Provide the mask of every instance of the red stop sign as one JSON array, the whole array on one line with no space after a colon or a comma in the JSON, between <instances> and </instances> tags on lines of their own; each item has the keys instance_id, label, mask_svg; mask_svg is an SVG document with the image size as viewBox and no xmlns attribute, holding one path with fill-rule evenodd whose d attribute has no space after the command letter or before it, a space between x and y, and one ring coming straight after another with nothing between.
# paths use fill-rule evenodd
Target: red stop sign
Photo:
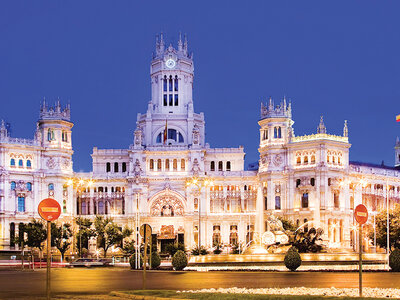
<instances>
[{"instance_id":1,"label":"red stop sign","mask_svg":"<svg viewBox=\"0 0 400 300\"><path fill-rule=\"evenodd\" d=\"M49 221L57 220L61 213L61 208L59 203L55 200L51 198L46 198L39 203L38 208L38 213L44 220Z\"/></svg>"},{"instance_id":2,"label":"red stop sign","mask_svg":"<svg viewBox=\"0 0 400 300\"><path fill-rule=\"evenodd\" d=\"M365 205L361 204L360 204L355 208L354 215L354 216L357 222L361 225L366 223L368 219L368 211Z\"/></svg>"}]
</instances>

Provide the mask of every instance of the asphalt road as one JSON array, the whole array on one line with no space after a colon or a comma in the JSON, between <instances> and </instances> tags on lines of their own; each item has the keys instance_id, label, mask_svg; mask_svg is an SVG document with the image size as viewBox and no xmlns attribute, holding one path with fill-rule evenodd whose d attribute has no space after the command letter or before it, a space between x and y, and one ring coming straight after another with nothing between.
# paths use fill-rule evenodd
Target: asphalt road
<instances>
[{"instance_id":1,"label":"asphalt road","mask_svg":"<svg viewBox=\"0 0 400 300\"><path fill-rule=\"evenodd\" d=\"M273 287L358 287L358 273L354 272L349 273L341 272L183 272L161 271L147 271L147 289L168 289L175 290L224 287L246 287L250 288ZM52 294L106 294L114 290L142 289L142 272L119 268L99 268L95 269L76 268L72 269L52 269ZM45 295L45 282L46 274L44 270L37 270L33 271L0 271L0 297L4 299ZM400 288L400 273L370 273L363 273L363 287Z\"/></svg>"}]
</instances>

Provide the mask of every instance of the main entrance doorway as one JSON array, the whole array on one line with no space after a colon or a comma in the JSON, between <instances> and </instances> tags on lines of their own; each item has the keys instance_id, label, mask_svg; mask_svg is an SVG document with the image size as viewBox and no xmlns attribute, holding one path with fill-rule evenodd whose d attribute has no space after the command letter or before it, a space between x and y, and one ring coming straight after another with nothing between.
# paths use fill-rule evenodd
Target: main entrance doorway
<instances>
[{"instance_id":1,"label":"main entrance doorway","mask_svg":"<svg viewBox=\"0 0 400 300\"><path fill-rule=\"evenodd\" d=\"M169 252L168 249L169 245L176 245L180 244L184 245L184 233L182 232L175 232L174 230L174 226L172 225L162 225L160 231L157 235L157 247L162 254L165 254Z\"/></svg>"}]
</instances>

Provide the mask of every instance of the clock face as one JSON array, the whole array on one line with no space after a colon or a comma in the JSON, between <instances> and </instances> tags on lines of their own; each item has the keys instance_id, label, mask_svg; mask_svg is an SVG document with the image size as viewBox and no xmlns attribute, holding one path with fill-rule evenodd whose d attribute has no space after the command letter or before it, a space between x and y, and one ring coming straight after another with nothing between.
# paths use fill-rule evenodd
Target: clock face
<instances>
[{"instance_id":1,"label":"clock face","mask_svg":"<svg viewBox=\"0 0 400 300\"><path fill-rule=\"evenodd\" d=\"M166 62L166 66L171 69L172 68L174 68L176 64L175 60L174 60L170 58L170 60L169 58Z\"/></svg>"}]
</instances>

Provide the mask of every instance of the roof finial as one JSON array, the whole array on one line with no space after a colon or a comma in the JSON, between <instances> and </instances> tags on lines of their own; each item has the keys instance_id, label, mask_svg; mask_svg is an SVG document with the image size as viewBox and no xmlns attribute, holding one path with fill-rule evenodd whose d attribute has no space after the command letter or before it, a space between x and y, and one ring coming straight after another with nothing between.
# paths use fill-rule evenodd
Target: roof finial
<instances>
[{"instance_id":1,"label":"roof finial","mask_svg":"<svg viewBox=\"0 0 400 300\"><path fill-rule=\"evenodd\" d=\"M178 47L178 51L182 51L183 49L182 35L180 31L179 34Z\"/></svg>"},{"instance_id":2,"label":"roof finial","mask_svg":"<svg viewBox=\"0 0 400 300\"><path fill-rule=\"evenodd\" d=\"M348 127L347 120L344 121L343 135L344 137L348 137Z\"/></svg>"},{"instance_id":3,"label":"roof finial","mask_svg":"<svg viewBox=\"0 0 400 300\"><path fill-rule=\"evenodd\" d=\"M320 117L320 122L318 127L317 129L317 133L320 134L326 134L326 128L323 120L323 116Z\"/></svg>"}]
</instances>

